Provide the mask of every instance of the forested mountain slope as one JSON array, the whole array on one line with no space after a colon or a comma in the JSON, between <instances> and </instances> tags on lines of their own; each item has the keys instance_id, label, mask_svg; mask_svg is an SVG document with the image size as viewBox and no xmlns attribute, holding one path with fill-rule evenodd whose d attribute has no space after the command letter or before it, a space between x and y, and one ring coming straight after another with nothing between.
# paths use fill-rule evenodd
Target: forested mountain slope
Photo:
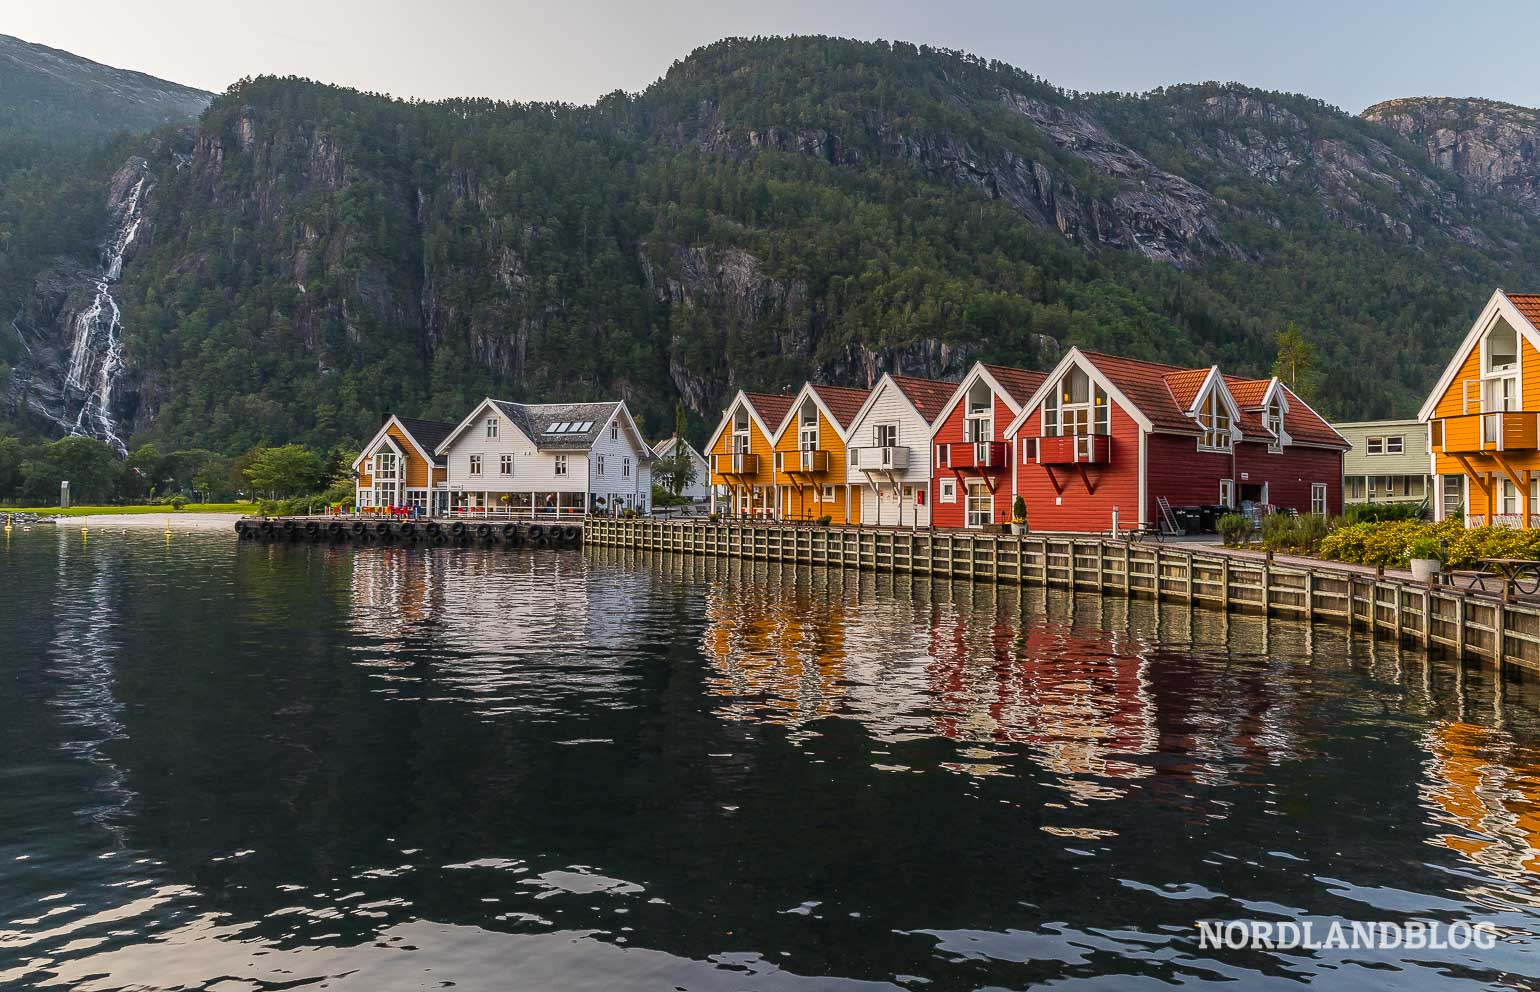
<instances>
[{"instance_id":1,"label":"forested mountain slope","mask_svg":"<svg viewBox=\"0 0 1540 992\"><path fill-rule=\"evenodd\" d=\"M911 45L797 38L724 41L693 53L640 95L610 95L592 106L402 102L295 79L245 80L217 99L194 128L162 131L122 150L100 192L106 228L120 233L129 181L143 175L146 193L113 295L122 306L121 381L107 400L114 423L137 438L235 451L263 439L318 444L365 436L384 410L452 419L487 392L520 400L624 395L657 433L682 395L698 426L713 421L734 388L780 389L809 377L865 385L885 370L954 376L975 358L1043 366L1071 343L1183 363L1219 361L1239 372L1266 372L1276 331L1295 321L1323 355L1322 405L1350 417L1410 412L1490 289L1540 286L1540 224L1519 191L1477 183L1434 153L1413 129L1345 114L1311 99L1212 83L1133 96L1069 94L1012 67ZM79 320L42 272L21 305L20 335L41 355ZM46 393L47 361L22 357L5 395L15 423L58 422Z\"/></svg>"}]
</instances>

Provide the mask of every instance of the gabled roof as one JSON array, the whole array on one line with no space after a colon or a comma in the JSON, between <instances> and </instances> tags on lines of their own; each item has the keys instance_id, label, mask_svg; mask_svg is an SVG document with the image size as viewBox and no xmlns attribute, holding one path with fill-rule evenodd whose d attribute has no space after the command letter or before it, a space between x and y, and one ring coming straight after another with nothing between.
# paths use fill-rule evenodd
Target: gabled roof
<instances>
[{"instance_id":1,"label":"gabled roof","mask_svg":"<svg viewBox=\"0 0 1540 992\"><path fill-rule=\"evenodd\" d=\"M1184 410L1190 409L1196 400L1200 389L1209 376L1211 369L1187 369L1167 374L1164 378L1177 404Z\"/></svg>"},{"instance_id":2,"label":"gabled roof","mask_svg":"<svg viewBox=\"0 0 1540 992\"><path fill-rule=\"evenodd\" d=\"M495 405L541 450L587 450L592 446L622 405L619 401L609 401L585 403L529 404L494 400ZM551 427L573 425L587 429L551 431Z\"/></svg>"},{"instance_id":3,"label":"gabled roof","mask_svg":"<svg viewBox=\"0 0 1540 992\"><path fill-rule=\"evenodd\" d=\"M778 425L783 421L793 402L791 395L758 393L745 391L740 394L754 410L767 428L767 437L774 428L769 425Z\"/></svg>"},{"instance_id":4,"label":"gabled roof","mask_svg":"<svg viewBox=\"0 0 1540 992\"><path fill-rule=\"evenodd\" d=\"M1482 338L1499 316L1507 320L1517 334L1535 348L1540 351L1540 294L1511 294L1497 288L1488 300L1433 388L1418 415L1418 419L1425 422L1431 418L1439 399L1446 394L1471 351L1479 345Z\"/></svg>"},{"instance_id":5,"label":"gabled roof","mask_svg":"<svg viewBox=\"0 0 1540 992\"><path fill-rule=\"evenodd\" d=\"M812 385L811 389L821 399L826 410L843 433L848 430L870 394L870 390L860 388L820 385Z\"/></svg>"},{"instance_id":6,"label":"gabled roof","mask_svg":"<svg viewBox=\"0 0 1540 992\"><path fill-rule=\"evenodd\" d=\"M656 458L665 458L670 457L677 444L682 443L686 451L695 459L704 462L705 458L688 441L684 441L675 434L654 444L651 449Z\"/></svg>"},{"instance_id":7,"label":"gabled roof","mask_svg":"<svg viewBox=\"0 0 1540 992\"><path fill-rule=\"evenodd\" d=\"M1196 399L1198 390L1211 373L1211 368L1194 369L1092 352L1080 352L1150 423L1154 430L1185 433L1200 433L1197 423L1185 413ZM1191 393L1182 401L1173 387L1173 379L1185 391L1190 385Z\"/></svg>"},{"instance_id":8,"label":"gabled roof","mask_svg":"<svg viewBox=\"0 0 1540 992\"><path fill-rule=\"evenodd\" d=\"M1248 379L1226 376L1226 385L1243 411L1243 430L1248 434L1260 433L1267 438L1273 434L1264 427L1263 408L1276 394L1282 399L1284 414L1284 433L1288 442L1337 447L1351 447L1350 443L1326 420L1276 377L1265 379ZM1255 431L1248 424L1249 417L1255 417L1257 424Z\"/></svg>"},{"instance_id":9,"label":"gabled roof","mask_svg":"<svg viewBox=\"0 0 1540 992\"><path fill-rule=\"evenodd\" d=\"M932 436L977 379L984 379L990 386L991 390L1004 399L1012 414L1017 415L1035 392L1040 389L1048 377L1045 373L977 362L952 390L947 400L931 421Z\"/></svg>"},{"instance_id":10,"label":"gabled roof","mask_svg":"<svg viewBox=\"0 0 1540 992\"><path fill-rule=\"evenodd\" d=\"M956 383L910 376L890 375L890 379L928 423L933 422L947 403L956 387Z\"/></svg>"},{"instance_id":11,"label":"gabled roof","mask_svg":"<svg viewBox=\"0 0 1540 992\"><path fill-rule=\"evenodd\" d=\"M388 430L392 424L396 425L423 458L431 464L443 466L446 460L437 453L437 448L444 438L455 429L455 425L432 421L388 415L376 434L364 448L352 465L355 469L367 454L376 447L382 435L388 436Z\"/></svg>"}]
</instances>

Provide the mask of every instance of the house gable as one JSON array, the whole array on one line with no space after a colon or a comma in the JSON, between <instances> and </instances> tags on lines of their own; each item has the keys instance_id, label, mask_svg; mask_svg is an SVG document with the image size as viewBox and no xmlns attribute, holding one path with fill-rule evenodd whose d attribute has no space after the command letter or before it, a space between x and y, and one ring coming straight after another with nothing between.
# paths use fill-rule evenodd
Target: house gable
<instances>
[{"instance_id":1,"label":"house gable","mask_svg":"<svg viewBox=\"0 0 1540 992\"><path fill-rule=\"evenodd\" d=\"M1076 347L1072 348L1047 375L1043 383L1031 396L1014 419L1010 422L1002 436L1006 438L1014 438L1030 415L1038 409L1070 369L1077 366L1088 374L1091 380L1106 392L1110 401L1122 408L1142 430L1147 432L1153 429L1152 422L1095 363L1090 356Z\"/></svg>"},{"instance_id":2,"label":"house gable","mask_svg":"<svg viewBox=\"0 0 1540 992\"><path fill-rule=\"evenodd\" d=\"M445 437L435 450L435 454L447 454L467 429L483 420L486 411L491 410L498 418L504 424L532 447L537 447L536 443L502 408L498 401L487 397Z\"/></svg>"},{"instance_id":3,"label":"house gable","mask_svg":"<svg viewBox=\"0 0 1540 992\"><path fill-rule=\"evenodd\" d=\"M1540 332L1530 318L1529 296L1518 297L1527 304L1522 310L1507 293L1499 289L1494 292L1458 347L1418 414L1418 419L1425 422L1435 417L1456 416L1463 412L1463 397L1452 389L1456 383L1468 378L1480 378L1482 364L1483 341L1498 319L1504 319L1515 331L1520 341L1520 389L1523 383L1522 365L1525 355L1525 344L1535 351L1540 351Z\"/></svg>"}]
</instances>

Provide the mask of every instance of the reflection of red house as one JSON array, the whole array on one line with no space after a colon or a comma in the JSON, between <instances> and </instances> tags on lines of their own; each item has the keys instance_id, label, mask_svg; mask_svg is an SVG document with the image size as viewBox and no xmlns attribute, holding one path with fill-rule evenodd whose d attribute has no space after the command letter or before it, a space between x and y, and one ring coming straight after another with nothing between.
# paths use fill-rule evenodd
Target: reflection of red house
<instances>
[{"instance_id":1,"label":"reflection of red house","mask_svg":"<svg viewBox=\"0 0 1540 992\"><path fill-rule=\"evenodd\" d=\"M1121 528L1160 523L1159 499L1163 497L1173 506L1254 505L1326 513L1341 512L1342 457L1349 444L1280 380L1224 376L1217 367L1189 369L1072 349L1027 400L1001 436L1009 439L1015 459L1010 490L1023 497L1032 529L1052 531L1108 531L1116 508Z\"/></svg>"},{"instance_id":2,"label":"reflection of red house","mask_svg":"<svg viewBox=\"0 0 1540 992\"><path fill-rule=\"evenodd\" d=\"M977 363L954 391L930 430L933 455L931 494L933 525L941 527L975 527L1009 521L1013 496L1012 445L1005 440L1004 427L1020 413L1025 403L1044 381L1043 373Z\"/></svg>"}]
</instances>

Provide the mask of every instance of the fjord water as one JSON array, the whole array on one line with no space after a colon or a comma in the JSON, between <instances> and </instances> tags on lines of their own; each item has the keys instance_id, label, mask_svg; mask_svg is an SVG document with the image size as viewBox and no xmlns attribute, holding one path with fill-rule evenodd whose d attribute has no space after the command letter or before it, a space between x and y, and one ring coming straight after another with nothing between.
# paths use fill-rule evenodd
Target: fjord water
<instances>
[{"instance_id":1,"label":"fjord water","mask_svg":"<svg viewBox=\"0 0 1540 992\"><path fill-rule=\"evenodd\" d=\"M239 545L228 535L34 529L0 545L0 987L110 989L858 989L1254 987L1445 989L1528 987L1540 970L1540 699L1529 684L1323 628L1113 599L815 569L621 553ZM1487 921L1503 934L1492 950L1199 950L1198 919Z\"/></svg>"}]
</instances>

